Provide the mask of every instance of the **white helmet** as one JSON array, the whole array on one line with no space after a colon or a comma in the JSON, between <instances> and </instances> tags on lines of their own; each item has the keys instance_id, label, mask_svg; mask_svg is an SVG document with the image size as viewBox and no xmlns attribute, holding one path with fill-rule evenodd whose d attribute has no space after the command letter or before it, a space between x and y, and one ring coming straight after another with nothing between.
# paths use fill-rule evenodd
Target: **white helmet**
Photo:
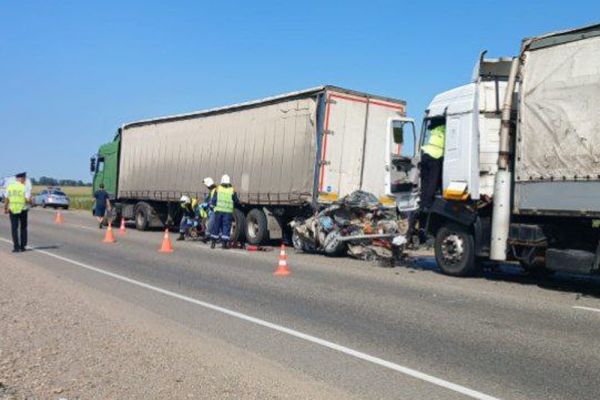
<instances>
[{"instance_id":1,"label":"white helmet","mask_svg":"<svg viewBox=\"0 0 600 400\"><path fill-rule=\"evenodd\" d=\"M221 178L221 184L223 185L227 185L231 184L231 180L229 176L230 175L224 174Z\"/></svg>"},{"instance_id":2,"label":"white helmet","mask_svg":"<svg viewBox=\"0 0 600 400\"><path fill-rule=\"evenodd\" d=\"M190 197L186 195L182 195L180 199L180 202L186 204L192 203L191 202L191 201Z\"/></svg>"},{"instance_id":3,"label":"white helmet","mask_svg":"<svg viewBox=\"0 0 600 400\"><path fill-rule=\"evenodd\" d=\"M203 181L204 185L208 188L212 186L214 186L215 183L211 177L205 177Z\"/></svg>"}]
</instances>

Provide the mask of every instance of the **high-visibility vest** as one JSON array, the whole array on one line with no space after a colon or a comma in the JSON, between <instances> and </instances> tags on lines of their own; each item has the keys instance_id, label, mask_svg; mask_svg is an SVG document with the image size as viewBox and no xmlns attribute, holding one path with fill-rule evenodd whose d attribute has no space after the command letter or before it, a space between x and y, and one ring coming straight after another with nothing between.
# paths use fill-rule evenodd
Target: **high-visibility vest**
<instances>
[{"instance_id":1,"label":"high-visibility vest","mask_svg":"<svg viewBox=\"0 0 600 400\"><path fill-rule=\"evenodd\" d=\"M13 214L20 214L26 207L26 189L25 185L17 181L9 184L6 190L8 201L9 199L9 211Z\"/></svg>"},{"instance_id":2,"label":"high-visibility vest","mask_svg":"<svg viewBox=\"0 0 600 400\"><path fill-rule=\"evenodd\" d=\"M421 147L422 151L431 156L432 158L437 159L441 158L444 154L445 136L445 127L446 126L442 125L432 129L429 138L428 143Z\"/></svg>"},{"instance_id":3,"label":"high-visibility vest","mask_svg":"<svg viewBox=\"0 0 600 400\"><path fill-rule=\"evenodd\" d=\"M219 186L216 191L217 198L215 210L217 212L233 213L234 208L234 204L233 199L234 191L233 187L227 187Z\"/></svg>"},{"instance_id":4,"label":"high-visibility vest","mask_svg":"<svg viewBox=\"0 0 600 400\"><path fill-rule=\"evenodd\" d=\"M214 196L216 192L217 188L216 187L212 189L209 192L209 202L211 201Z\"/></svg>"}]
</instances>

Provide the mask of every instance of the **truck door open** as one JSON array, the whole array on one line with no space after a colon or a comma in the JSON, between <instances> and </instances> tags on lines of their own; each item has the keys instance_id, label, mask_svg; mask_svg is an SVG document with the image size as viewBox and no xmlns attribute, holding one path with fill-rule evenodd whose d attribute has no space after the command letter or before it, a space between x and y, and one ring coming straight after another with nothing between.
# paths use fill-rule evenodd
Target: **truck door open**
<instances>
[{"instance_id":1,"label":"truck door open","mask_svg":"<svg viewBox=\"0 0 600 400\"><path fill-rule=\"evenodd\" d=\"M387 140L386 175L386 192L390 195L395 197L398 209L403 212L415 210L418 206L419 188L419 174L417 166L418 159L417 154L418 154L417 147L418 139L416 135L414 121L407 118L395 118L389 120Z\"/></svg>"}]
</instances>

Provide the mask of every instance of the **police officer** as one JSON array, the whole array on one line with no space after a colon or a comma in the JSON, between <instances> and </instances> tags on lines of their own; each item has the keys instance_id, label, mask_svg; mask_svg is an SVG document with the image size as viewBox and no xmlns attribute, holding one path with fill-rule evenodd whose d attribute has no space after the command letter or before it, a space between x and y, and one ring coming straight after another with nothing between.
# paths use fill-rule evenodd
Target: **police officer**
<instances>
[{"instance_id":1,"label":"police officer","mask_svg":"<svg viewBox=\"0 0 600 400\"><path fill-rule=\"evenodd\" d=\"M16 175L16 180L8 185L6 189L6 196L4 208L4 212L10 214L11 227L13 243L13 253L26 251L27 241L27 222L28 212L27 205L31 200L25 183L27 174L23 172ZM19 239L20 232L20 241Z\"/></svg>"},{"instance_id":2,"label":"police officer","mask_svg":"<svg viewBox=\"0 0 600 400\"><path fill-rule=\"evenodd\" d=\"M226 174L222 176L220 185L217 189L211 200L214 210L214 217L211 228L211 248L215 248L217 241L221 240L223 249L229 248L230 234L233 217L234 208L239 205L239 200L235 191L231 184L231 178Z\"/></svg>"},{"instance_id":3,"label":"police officer","mask_svg":"<svg viewBox=\"0 0 600 400\"><path fill-rule=\"evenodd\" d=\"M442 175L443 159L445 144L445 126L443 120L433 120L429 122L429 128L430 132L428 137L426 137L426 142L421 148L422 152L421 159L421 167L420 171L421 177L421 183L420 206L422 210L430 208L433 203L436 191L441 185Z\"/></svg>"}]
</instances>

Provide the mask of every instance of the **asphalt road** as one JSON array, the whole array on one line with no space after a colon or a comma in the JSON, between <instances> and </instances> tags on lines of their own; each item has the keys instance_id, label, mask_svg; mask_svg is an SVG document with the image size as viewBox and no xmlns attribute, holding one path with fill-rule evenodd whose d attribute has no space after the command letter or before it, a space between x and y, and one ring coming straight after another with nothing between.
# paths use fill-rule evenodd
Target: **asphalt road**
<instances>
[{"instance_id":1,"label":"asphalt road","mask_svg":"<svg viewBox=\"0 0 600 400\"><path fill-rule=\"evenodd\" d=\"M451 278L440 274L429 258L420 259L412 265L386 269L344 258L332 259L323 256L288 253L292 276L280 278L271 276L277 262L277 252L251 253L238 250L212 250L200 243L175 242L175 253L158 254L162 233L129 231L114 244L101 243L103 234L88 213L66 212L64 225L54 225L52 211L35 209L30 212L30 245L36 250L14 256L9 254L9 218L0 218L0 257L25 257L40 268L111 295L190 328L200 335L214 337L276 363L357 398L406 399L502 398L507 399L598 399L600 395L600 280L560 275L542 281L528 278L510 266L486 271L483 277L464 279Z\"/></svg>"}]
</instances>

